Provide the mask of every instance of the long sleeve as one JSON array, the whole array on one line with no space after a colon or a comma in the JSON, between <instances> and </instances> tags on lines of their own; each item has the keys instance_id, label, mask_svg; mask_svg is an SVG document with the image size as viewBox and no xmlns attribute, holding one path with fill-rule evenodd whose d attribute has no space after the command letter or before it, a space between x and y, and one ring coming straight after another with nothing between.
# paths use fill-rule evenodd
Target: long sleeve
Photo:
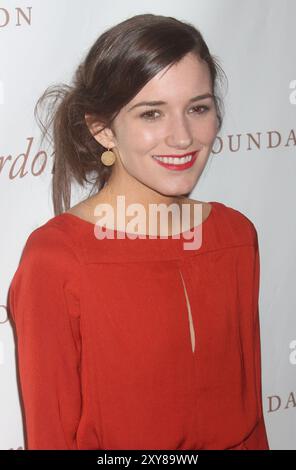
<instances>
[{"instance_id":1,"label":"long sleeve","mask_svg":"<svg viewBox=\"0 0 296 470\"><path fill-rule=\"evenodd\" d=\"M26 449L77 449L76 433L81 414L80 356L81 352L80 335L80 309L79 298L80 264L71 241L60 228L42 226L31 233L27 240L19 265L11 282L8 300L10 314L16 329L18 369L24 410Z\"/></svg>"},{"instance_id":2,"label":"long sleeve","mask_svg":"<svg viewBox=\"0 0 296 470\"><path fill-rule=\"evenodd\" d=\"M250 282L250 286L252 294L252 311L253 313L251 327L251 339L249 349L252 374L251 379L255 397L254 406L257 412L252 414L257 418L250 433L246 436L244 440L234 447L229 448L232 450L269 450L269 445L266 430L263 411L262 398L261 358L260 322L259 313L259 300L260 278L260 260L257 231L253 223L248 218L253 239L252 244L253 253L250 261L252 264Z\"/></svg>"},{"instance_id":3,"label":"long sleeve","mask_svg":"<svg viewBox=\"0 0 296 470\"><path fill-rule=\"evenodd\" d=\"M260 330L259 307L260 272L260 258L258 242L258 237L256 228L254 232L255 242L254 247L255 251L254 272L254 304L253 308L254 314L254 352L255 374L255 381L257 396L257 400L259 416L259 421L254 433L252 435L249 445L254 445L254 447L249 447L259 450L269 450L269 446L266 431L263 412L262 397L262 380L261 375L262 371L261 364L261 349Z\"/></svg>"}]
</instances>

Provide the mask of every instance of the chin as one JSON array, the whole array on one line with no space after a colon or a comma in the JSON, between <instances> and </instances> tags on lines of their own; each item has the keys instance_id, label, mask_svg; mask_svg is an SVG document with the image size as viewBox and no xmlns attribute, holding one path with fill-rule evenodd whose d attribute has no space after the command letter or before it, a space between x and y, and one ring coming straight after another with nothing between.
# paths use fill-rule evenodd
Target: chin
<instances>
[{"instance_id":1,"label":"chin","mask_svg":"<svg viewBox=\"0 0 296 470\"><path fill-rule=\"evenodd\" d=\"M158 192L164 196L169 197L187 197L194 188L194 185L189 185L191 186L186 185L185 187L179 188L175 188L157 189L157 193Z\"/></svg>"}]
</instances>

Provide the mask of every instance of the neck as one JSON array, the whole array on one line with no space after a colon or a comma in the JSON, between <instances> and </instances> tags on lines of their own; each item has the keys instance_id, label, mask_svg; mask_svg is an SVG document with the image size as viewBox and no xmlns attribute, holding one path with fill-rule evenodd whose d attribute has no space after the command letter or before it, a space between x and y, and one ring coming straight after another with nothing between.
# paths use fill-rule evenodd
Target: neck
<instances>
[{"instance_id":1,"label":"neck","mask_svg":"<svg viewBox=\"0 0 296 470\"><path fill-rule=\"evenodd\" d=\"M117 196L124 196L126 206L127 205L136 203L141 204L147 211L149 204L164 204L168 206L173 203L179 204L187 198L187 195L169 196L164 195L148 187L130 175L117 165L115 164L109 179L102 190L98 194L99 199L103 198L105 202L116 205Z\"/></svg>"},{"instance_id":2,"label":"neck","mask_svg":"<svg viewBox=\"0 0 296 470\"><path fill-rule=\"evenodd\" d=\"M115 220L121 220L124 227L135 219L136 215L140 215L140 220L146 224L145 232L151 231L155 233L159 234L158 217L151 217L152 204L163 209L163 205L168 207L173 204L172 208L175 214L174 219L171 210L162 212L169 215L164 215L166 222L168 234L174 232L178 233L180 225L184 223L187 230L191 226L190 219L191 215L182 216L182 204L188 203L188 199L186 195L174 196L166 196L155 191L131 177L122 179L116 179L113 172L108 181L102 189L95 195L88 199L87 205L94 209L96 205L107 204L113 208ZM132 204L137 204L136 213L131 212L127 216L127 210ZM162 204L162 206L157 205Z\"/></svg>"}]
</instances>

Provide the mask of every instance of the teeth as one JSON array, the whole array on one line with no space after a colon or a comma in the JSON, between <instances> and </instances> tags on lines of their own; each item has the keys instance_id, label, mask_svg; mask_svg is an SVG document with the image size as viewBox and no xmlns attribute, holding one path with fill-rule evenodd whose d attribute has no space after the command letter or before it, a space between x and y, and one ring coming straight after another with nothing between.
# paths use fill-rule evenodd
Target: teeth
<instances>
[{"instance_id":1,"label":"teeth","mask_svg":"<svg viewBox=\"0 0 296 470\"><path fill-rule=\"evenodd\" d=\"M182 157L183 158L175 157L166 157L154 156L152 157L164 163L172 164L176 165L180 164L180 165L188 162L192 160L192 155L188 155L190 156Z\"/></svg>"}]
</instances>

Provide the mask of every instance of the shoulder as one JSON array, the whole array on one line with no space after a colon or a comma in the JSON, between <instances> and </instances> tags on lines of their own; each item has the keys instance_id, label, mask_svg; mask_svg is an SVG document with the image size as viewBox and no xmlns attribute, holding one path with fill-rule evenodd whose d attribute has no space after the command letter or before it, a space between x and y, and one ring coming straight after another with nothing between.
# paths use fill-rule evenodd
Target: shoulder
<instances>
[{"instance_id":1,"label":"shoulder","mask_svg":"<svg viewBox=\"0 0 296 470\"><path fill-rule=\"evenodd\" d=\"M239 209L217 201L212 201L211 203L218 214L220 218L218 222L223 230L231 237L241 243L248 243L252 244L257 245L258 241L258 236L256 227L251 218L246 215L245 211Z\"/></svg>"},{"instance_id":2,"label":"shoulder","mask_svg":"<svg viewBox=\"0 0 296 470\"><path fill-rule=\"evenodd\" d=\"M81 264L81 252L79 240L72 226L67 224L66 220L60 216L55 216L42 225L33 230L26 239L21 255L19 264L27 267L33 267L38 270L45 266L49 272L54 271L61 273L72 270L74 266Z\"/></svg>"},{"instance_id":3,"label":"shoulder","mask_svg":"<svg viewBox=\"0 0 296 470\"><path fill-rule=\"evenodd\" d=\"M32 231L27 238L17 267L11 280L9 292L9 303L12 307L12 311L17 310L19 306L22 302L27 305L34 302L45 302L50 299L56 302L60 301L66 294L66 300L71 303L71 316L77 316L77 303L80 296L81 284L81 259L79 247L75 241L75 236L73 236L61 221L59 215L49 220L44 224Z\"/></svg>"}]
</instances>

